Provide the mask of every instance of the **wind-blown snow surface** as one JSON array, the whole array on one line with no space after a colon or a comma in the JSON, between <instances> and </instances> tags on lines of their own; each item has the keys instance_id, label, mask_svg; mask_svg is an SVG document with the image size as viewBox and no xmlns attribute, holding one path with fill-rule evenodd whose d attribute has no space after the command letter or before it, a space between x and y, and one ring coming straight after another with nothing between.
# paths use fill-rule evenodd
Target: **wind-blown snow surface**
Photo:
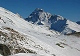
<instances>
[{"instance_id":1,"label":"wind-blown snow surface","mask_svg":"<svg viewBox=\"0 0 80 56\"><path fill-rule=\"evenodd\" d=\"M34 24L42 25L45 26L50 27L48 28L59 32L65 34L76 32L80 32L80 25L79 25L76 23L66 19L66 18L63 17L59 15L53 15L49 13L44 11L43 9L38 8L36 9L31 13L29 17L24 20L26 20L33 23Z\"/></svg>"},{"instance_id":2,"label":"wind-blown snow surface","mask_svg":"<svg viewBox=\"0 0 80 56\"><path fill-rule=\"evenodd\" d=\"M3 44L9 45L15 47L13 48L14 50L19 47L23 49L23 51L24 49L26 53L24 54L25 53L16 54L16 53L12 51L12 56L21 56L19 55L24 56L80 56L80 39L79 37L71 36L59 35L59 33L55 31L49 30L45 27L40 26L38 25L34 25L26 21L22 18L21 18L17 15L1 7L0 8L0 33L6 33L8 37L4 36L5 34L0 36L0 43ZM33 54L28 53L30 54L27 54L26 49L34 51L31 53ZM11 37L11 34L13 33L15 34L14 37ZM6 42L5 40L6 37ZM22 40L21 38L22 36Z\"/></svg>"},{"instance_id":3,"label":"wind-blown snow surface","mask_svg":"<svg viewBox=\"0 0 80 56\"><path fill-rule=\"evenodd\" d=\"M9 56L39 56L41 55L32 54L20 53L19 54L11 55Z\"/></svg>"}]
</instances>

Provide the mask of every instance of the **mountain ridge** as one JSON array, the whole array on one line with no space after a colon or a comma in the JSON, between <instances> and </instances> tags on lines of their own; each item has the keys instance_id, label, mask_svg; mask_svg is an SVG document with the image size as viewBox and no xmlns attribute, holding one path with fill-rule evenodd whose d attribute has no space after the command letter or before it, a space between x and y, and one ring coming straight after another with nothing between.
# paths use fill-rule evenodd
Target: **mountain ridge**
<instances>
[{"instance_id":1,"label":"mountain ridge","mask_svg":"<svg viewBox=\"0 0 80 56\"><path fill-rule=\"evenodd\" d=\"M49 13L44 11L43 9L38 8L34 10L32 13L29 15L28 18L24 19L27 20L29 22L33 23L33 24L37 24L37 25L45 25L45 26L48 26L50 30L51 29L51 30L54 30L64 34L68 34L68 33L74 33L74 32L77 32L77 30L72 28L73 27L75 26L80 31L80 29L79 29L80 26L76 24L75 22L72 23L74 25L70 27L69 25L70 25L70 22L73 22L69 20L68 20L67 19L59 15L53 15ZM77 27L78 26L78 27Z\"/></svg>"},{"instance_id":2,"label":"mountain ridge","mask_svg":"<svg viewBox=\"0 0 80 56\"><path fill-rule=\"evenodd\" d=\"M18 15L13 13L12 12L5 9L0 8L0 18L1 16L0 20L0 53L1 55L16 56L16 55L19 56L80 56L80 39L79 37L71 36L64 35L59 33L59 32L52 30L51 30L44 26L43 28L43 25L39 25L33 24L29 22L26 21ZM6 46L5 45L10 49L7 49L10 51L10 55L7 54L8 51L6 51L6 49L1 46L2 45ZM68 26L70 26L74 25L74 27L71 28L75 28L75 26L76 25L72 22L66 21L71 25ZM77 24L76 28L78 26ZM4 53L6 54L3 54Z\"/></svg>"}]
</instances>

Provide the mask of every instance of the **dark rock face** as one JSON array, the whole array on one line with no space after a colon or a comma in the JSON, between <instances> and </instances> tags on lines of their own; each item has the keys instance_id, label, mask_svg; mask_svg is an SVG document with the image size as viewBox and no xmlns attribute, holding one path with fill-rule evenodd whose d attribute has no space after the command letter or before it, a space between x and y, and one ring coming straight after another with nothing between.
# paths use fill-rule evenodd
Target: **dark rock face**
<instances>
[{"instance_id":1,"label":"dark rock face","mask_svg":"<svg viewBox=\"0 0 80 56\"><path fill-rule=\"evenodd\" d=\"M51 24L50 30L51 29L53 29L57 31L62 32L65 28L67 25L66 23L67 21L68 20L57 15L53 15L55 16L51 16L51 19L50 17L49 21Z\"/></svg>"},{"instance_id":2,"label":"dark rock face","mask_svg":"<svg viewBox=\"0 0 80 56\"><path fill-rule=\"evenodd\" d=\"M73 35L79 37L80 37L80 32L77 32L68 34L66 35Z\"/></svg>"},{"instance_id":3,"label":"dark rock face","mask_svg":"<svg viewBox=\"0 0 80 56\"><path fill-rule=\"evenodd\" d=\"M2 44L0 44L0 54L4 55L2 56L7 56L11 54L10 50L9 49L6 45Z\"/></svg>"},{"instance_id":4,"label":"dark rock face","mask_svg":"<svg viewBox=\"0 0 80 56\"><path fill-rule=\"evenodd\" d=\"M80 25L80 21L75 22Z\"/></svg>"}]
</instances>

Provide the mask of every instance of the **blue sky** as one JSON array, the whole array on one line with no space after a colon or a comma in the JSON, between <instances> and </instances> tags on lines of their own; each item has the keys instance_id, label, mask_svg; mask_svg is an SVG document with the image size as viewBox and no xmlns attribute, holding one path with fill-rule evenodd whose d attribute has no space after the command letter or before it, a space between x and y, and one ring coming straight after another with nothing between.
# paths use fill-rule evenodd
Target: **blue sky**
<instances>
[{"instance_id":1,"label":"blue sky","mask_svg":"<svg viewBox=\"0 0 80 56\"><path fill-rule=\"evenodd\" d=\"M65 18L66 18L75 22L78 21L80 21L80 0L0 0L0 6L5 8L13 12L14 13L18 13L24 18L28 17L30 13L36 9L36 8L40 8L47 12L48 12L54 15L54 14L58 14L64 17Z\"/></svg>"}]
</instances>

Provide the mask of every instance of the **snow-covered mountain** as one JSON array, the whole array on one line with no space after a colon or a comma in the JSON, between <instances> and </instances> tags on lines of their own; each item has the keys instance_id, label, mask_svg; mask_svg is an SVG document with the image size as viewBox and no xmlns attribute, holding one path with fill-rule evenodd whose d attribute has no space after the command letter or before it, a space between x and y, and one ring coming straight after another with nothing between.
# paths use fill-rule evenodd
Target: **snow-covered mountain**
<instances>
[{"instance_id":1,"label":"snow-covered mountain","mask_svg":"<svg viewBox=\"0 0 80 56\"><path fill-rule=\"evenodd\" d=\"M43 25L48 26L46 27L50 27L48 28L59 32L65 34L76 32L80 32L80 25L76 24L76 23L66 19L66 18L63 17L59 15L53 15L49 13L44 11L43 9L37 8L30 14L31 15L27 17L29 18L24 19L34 24Z\"/></svg>"},{"instance_id":2,"label":"snow-covered mountain","mask_svg":"<svg viewBox=\"0 0 80 56\"><path fill-rule=\"evenodd\" d=\"M80 21L75 22L78 24L80 24Z\"/></svg>"},{"instance_id":3,"label":"snow-covered mountain","mask_svg":"<svg viewBox=\"0 0 80 56\"><path fill-rule=\"evenodd\" d=\"M80 56L80 38L75 36L60 35L59 32L47 29L44 25L44 27L40 25L36 25L32 24L31 23L24 20L20 15L16 14L13 13L8 10L4 9L5 8L0 7L0 54L4 55L7 56L5 55L16 56ZM68 22L71 24L72 24L76 25L72 22ZM68 25L70 26L72 25Z\"/></svg>"},{"instance_id":4,"label":"snow-covered mountain","mask_svg":"<svg viewBox=\"0 0 80 56\"><path fill-rule=\"evenodd\" d=\"M23 18L20 17L20 15L17 14L15 14L9 11L9 10L7 10L1 7L0 7L0 52L2 54L5 53L6 51L5 49L7 48L4 49L2 49L4 45L5 46L6 45L10 49L11 53L10 53L7 51L8 53L5 54L5 55L9 55L9 54L16 54L16 53L31 53L40 56L40 55L49 56L49 55L52 56L51 52L50 51L51 49L49 49L49 48L52 48L53 49L52 47L39 39L40 37L42 37L42 36L44 37L43 35L48 35L49 36L49 35L58 35L59 33L55 31L47 30L47 29L40 26L34 25L26 21ZM4 44L3 46L1 46L2 44ZM38 37L37 39L36 37ZM5 52L3 50L5 50ZM48 48L48 47L50 47ZM2 53L2 52L4 52Z\"/></svg>"}]
</instances>

